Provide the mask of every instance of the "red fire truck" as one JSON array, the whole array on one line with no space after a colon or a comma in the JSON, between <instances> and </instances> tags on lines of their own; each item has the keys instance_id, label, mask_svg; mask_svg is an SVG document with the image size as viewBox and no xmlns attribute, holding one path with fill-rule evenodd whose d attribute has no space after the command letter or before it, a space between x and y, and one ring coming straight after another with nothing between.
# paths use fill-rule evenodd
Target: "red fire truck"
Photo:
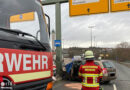
<instances>
[{"instance_id":1,"label":"red fire truck","mask_svg":"<svg viewBox=\"0 0 130 90\"><path fill-rule=\"evenodd\" d=\"M42 8L42 6L39 0L0 0L0 90L51 90L52 86L53 65L51 50L50 48L48 36L48 31L47 26ZM41 32L40 41L31 34L22 31L26 29L29 32L33 32L30 28L34 29L36 26L32 20L32 24L30 26L27 21L24 25L23 23L18 26L22 28L23 30L15 30L19 28L12 26L11 25L11 17L13 16L17 16L13 19L17 19L18 16L20 20L26 21L23 19L27 19L24 16L25 13L29 13L30 12L34 12L34 16L37 15L37 21L36 23L39 23L39 29ZM13 25L18 23L17 22L13 22ZM13 27L15 29L10 29ZM27 16L30 17L32 16Z\"/></svg>"}]
</instances>

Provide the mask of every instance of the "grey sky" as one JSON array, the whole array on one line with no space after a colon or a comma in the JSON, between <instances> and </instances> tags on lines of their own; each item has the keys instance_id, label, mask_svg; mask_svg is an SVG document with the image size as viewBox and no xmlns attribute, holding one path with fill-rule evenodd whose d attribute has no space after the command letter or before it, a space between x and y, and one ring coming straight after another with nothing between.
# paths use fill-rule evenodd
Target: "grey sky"
<instances>
[{"instance_id":1,"label":"grey sky","mask_svg":"<svg viewBox=\"0 0 130 90\"><path fill-rule=\"evenodd\" d=\"M93 29L93 38L95 35L96 39L96 41L95 45L99 46L100 47L115 47L115 45L123 41L130 41L130 17L130 11L128 11L112 13L101 14L80 16L74 17L69 17L69 7L68 3L61 5L62 21L62 39L64 39L64 47L70 47L74 46L83 47L89 47L90 45L90 29L87 27L91 25L92 25L96 26ZM55 5L50 5L48 6L44 6L44 12L48 14L51 18L51 30L54 29L55 29Z\"/></svg>"}]
</instances>

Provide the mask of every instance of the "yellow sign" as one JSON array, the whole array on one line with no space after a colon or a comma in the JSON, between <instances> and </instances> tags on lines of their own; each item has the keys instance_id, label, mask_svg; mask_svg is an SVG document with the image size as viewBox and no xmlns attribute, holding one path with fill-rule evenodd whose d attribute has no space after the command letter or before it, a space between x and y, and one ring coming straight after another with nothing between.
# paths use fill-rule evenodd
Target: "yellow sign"
<instances>
[{"instance_id":1,"label":"yellow sign","mask_svg":"<svg viewBox=\"0 0 130 90\"><path fill-rule=\"evenodd\" d=\"M31 12L27 13L16 15L10 17L10 22L19 22L26 21L30 21L34 20L34 12Z\"/></svg>"},{"instance_id":2,"label":"yellow sign","mask_svg":"<svg viewBox=\"0 0 130 90\"><path fill-rule=\"evenodd\" d=\"M130 0L111 0L111 12L122 11L126 10L130 10Z\"/></svg>"},{"instance_id":3,"label":"yellow sign","mask_svg":"<svg viewBox=\"0 0 130 90\"><path fill-rule=\"evenodd\" d=\"M84 15L95 14L100 13L104 13L109 12L109 0L70 0L70 4L69 2L70 6L70 16Z\"/></svg>"},{"instance_id":4,"label":"yellow sign","mask_svg":"<svg viewBox=\"0 0 130 90\"><path fill-rule=\"evenodd\" d=\"M106 54L106 57L109 57L109 54Z\"/></svg>"},{"instance_id":5,"label":"yellow sign","mask_svg":"<svg viewBox=\"0 0 130 90\"><path fill-rule=\"evenodd\" d=\"M104 54L100 54L100 57L104 57Z\"/></svg>"}]
</instances>

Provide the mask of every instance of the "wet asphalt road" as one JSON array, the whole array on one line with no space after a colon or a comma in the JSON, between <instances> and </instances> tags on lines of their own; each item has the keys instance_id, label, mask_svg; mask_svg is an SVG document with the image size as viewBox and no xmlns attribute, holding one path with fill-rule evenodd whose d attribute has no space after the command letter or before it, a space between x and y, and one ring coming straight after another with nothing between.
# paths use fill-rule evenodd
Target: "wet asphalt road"
<instances>
[{"instance_id":1,"label":"wet asphalt road","mask_svg":"<svg viewBox=\"0 0 130 90\"><path fill-rule=\"evenodd\" d=\"M130 90L130 68L127 67L121 64L114 62L113 63L115 64L117 71L117 79L113 81L112 81L108 84L104 84L101 86L105 89L103 90ZM53 90L81 90L81 86L80 82L75 82L77 81L73 82L75 81L60 81L56 83L55 82L55 86L54 84Z\"/></svg>"},{"instance_id":2,"label":"wet asphalt road","mask_svg":"<svg viewBox=\"0 0 130 90\"><path fill-rule=\"evenodd\" d=\"M130 68L127 67L121 64L115 63L114 63L117 69L117 81L116 79L115 84L117 88L117 90L130 90Z\"/></svg>"}]
</instances>

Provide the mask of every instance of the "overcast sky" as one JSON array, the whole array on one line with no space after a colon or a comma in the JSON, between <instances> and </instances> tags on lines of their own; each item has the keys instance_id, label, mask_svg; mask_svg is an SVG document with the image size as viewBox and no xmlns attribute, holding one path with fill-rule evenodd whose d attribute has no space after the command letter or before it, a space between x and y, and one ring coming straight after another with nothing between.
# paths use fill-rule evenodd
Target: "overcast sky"
<instances>
[{"instance_id":1,"label":"overcast sky","mask_svg":"<svg viewBox=\"0 0 130 90\"><path fill-rule=\"evenodd\" d=\"M89 47L90 45L90 40L91 40L90 36L90 32L91 30L87 27L91 26L95 26L92 31L93 31L93 39L95 36L95 43L92 44L99 47L115 47L115 45L121 42L128 41L129 43L130 39L130 11L128 11L112 13L101 14L80 16L74 17L69 17L69 7L68 3L66 3L61 5L62 9L61 7L62 29L62 36L64 47L70 47L74 46L79 47ZM55 29L55 5L47 5L49 6L44 6L44 12L50 16L51 20L51 30L54 29Z\"/></svg>"}]
</instances>

